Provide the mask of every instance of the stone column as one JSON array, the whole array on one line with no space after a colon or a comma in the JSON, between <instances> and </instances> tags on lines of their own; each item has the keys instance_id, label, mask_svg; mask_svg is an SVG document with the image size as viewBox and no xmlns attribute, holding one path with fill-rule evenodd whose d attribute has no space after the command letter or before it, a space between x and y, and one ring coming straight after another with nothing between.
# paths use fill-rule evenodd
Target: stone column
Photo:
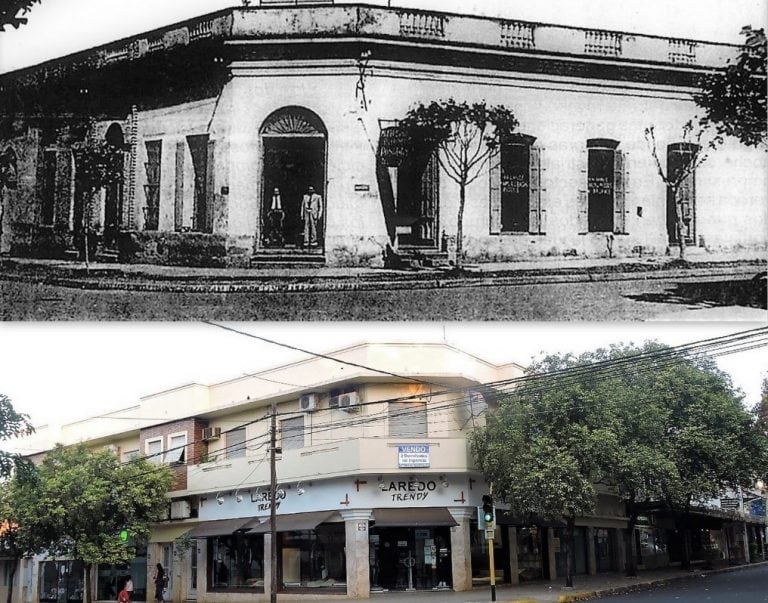
<instances>
[{"instance_id":1,"label":"stone column","mask_svg":"<svg viewBox=\"0 0 768 603\"><path fill-rule=\"evenodd\" d=\"M595 527L586 527L587 551L587 570L589 575L597 575L595 540L594 537Z\"/></svg>"},{"instance_id":2,"label":"stone column","mask_svg":"<svg viewBox=\"0 0 768 603\"><path fill-rule=\"evenodd\" d=\"M555 535L554 528L550 527L546 529L547 533L546 534L548 546L547 545L548 553L548 559L544 561L548 564L549 570L549 579L554 581L557 577L557 569L555 551Z\"/></svg>"},{"instance_id":3,"label":"stone column","mask_svg":"<svg viewBox=\"0 0 768 603\"><path fill-rule=\"evenodd\" d=\"M476 508L458 507L450 507L449 511L459 525L452 527L450 532L451 548L452 582L454 591L468 591L472 589L471 542L470 535L470 519L476 515Z\"/></svg>"},{"instance_id":4,"label":"stone column","mask_svg":"<svg viewBox=\"0 0 768 603\"><path fill-rule=\"evenodd\" d=\"M370 598L369 529L369 523L372 517L372 511L368 509L359 510L341 511L341 515L345 522L346 546L346 564L347 596L353 599Z\"/></svg>"},{"instance_id":5,"label":"stone column","mask_svg":"<svg viewBox=\"0 0 768 603\"><path fill-rule=\"evenodd\" d=\"M197 574L196 589L198 593L206 593L208 590L208 568L207 539L196 539L193 545L197 550Z\"/></svg>"},{"instance_id":6,"label":"stone column","mask_svg":"<svg viewBox=\"0 0 768 603\"><path fill-rule=\"evenodd\" d=\"M746 564L751 562L749 540L748 527L746 522L744 522L743 525L744 550L744 556Z\"/></svg>"},{"instance_id":7,"label":"stone column","mask_svg":"<svg viewBox=\"0 0 768 603\"><path fill-rule=\"evenodd\" d=\"M271 550L271 533L265 533L263 546L264 546L263 572L264 586L264 595L268 598L271 593L271 579L273 568L272 569Z\"/></svg>"},{"instance_id":8,"label":"stone column","mask_svg":"<svg viewBox=\"0 0 768 603\"><path fill-rule=\"evenodd\" d=\"M519 584L518 550L517 537L517 528L514 526L507 526L509 546L509 561L510 573L509 582L514 585Z\"/></svg>"}]
</instances>

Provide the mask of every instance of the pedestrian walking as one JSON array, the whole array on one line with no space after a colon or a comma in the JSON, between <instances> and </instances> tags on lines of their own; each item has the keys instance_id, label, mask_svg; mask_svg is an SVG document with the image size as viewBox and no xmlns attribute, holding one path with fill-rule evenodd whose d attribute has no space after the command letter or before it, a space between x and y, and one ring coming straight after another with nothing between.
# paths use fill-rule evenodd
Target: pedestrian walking
<instances>
[{"instance_id":1,"label":"pedestrian walking","mask_svg":"<svg viewBox=\"0 0 768 603\"><path fill-rule=\"evenodd\" d=\"M132 579L132 576L128 575L127 577L126 575L126 580L125 587L124 587L128 594L128 602L132 601L133 596L134 586Z\"/></svg>"},{"instance_id":2,"label":"pedestrian walking","mask_svg":"<svg viewBox=\"0 0 768 603\"><path fill-rule=\"evenodd\" d=\"M157 563L155 573L153 577L153 581L155 586L155 591L154 600L159 603L164 602L164 591L167 585L167 579L165 570L160 563Z\"/></svg>"}]
</instances>

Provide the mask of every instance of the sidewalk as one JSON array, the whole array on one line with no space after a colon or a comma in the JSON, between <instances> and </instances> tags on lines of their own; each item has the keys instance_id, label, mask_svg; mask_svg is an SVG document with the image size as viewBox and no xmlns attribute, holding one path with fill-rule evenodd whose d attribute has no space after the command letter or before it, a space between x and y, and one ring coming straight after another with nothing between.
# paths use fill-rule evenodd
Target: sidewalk
<instances>
[{"instance_id":1,"label":"sidewalk","mask_svg":"<svg viewBox=\"0 0 768 603\"><path fill-rule=\"evenodd\" d=\"M699 579L716 573L737 571L745 569L768 565L768 561L747 565L728 567L712 570L700 570L687 571L676 569L665 569L641 571L637 577L629 578L620 573L609 573L592 576L575 576L575 589L564 589L564 579L560 578L555 581L533 582L517 586L505 585L497 585L497 603L563 603L595 599L605 596L650 588L678 580L691 579ZM467 592L439 591L403 592L391 592L371 593L370 603L490 603L490 586L482 586ZM312 599L317 603L321 601L334 601L338 603L338 599Z\"/></svg>"},{"instance_id":2,"label":"sidewalk","mask_svg":"<svg viewBox=\"0 0 768 603\"><path fill-rule=\"evenodd\" d=\"M92 264L87 272L82 262L20 258L0 258L0 279L32 281L53 285L86 289L179 292L248 292L369 290L385 288L392 289L423 289L502 285L706 277L748 278L765 269L767 256L763 251L744 254L693 254L686 263L667 257L609 259L605 258L545 258L515 262L491 263L466 265L461 273L443 269L402 270L354 267L280 268L209 268L139 264Z\"/></svg>"}]
</instances>

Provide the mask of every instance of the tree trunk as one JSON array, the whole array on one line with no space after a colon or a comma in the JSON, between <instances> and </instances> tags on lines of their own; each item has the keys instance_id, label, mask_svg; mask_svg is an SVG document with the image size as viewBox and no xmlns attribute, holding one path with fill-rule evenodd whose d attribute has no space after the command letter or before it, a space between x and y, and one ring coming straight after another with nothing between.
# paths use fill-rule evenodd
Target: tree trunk
<instances>
[{"instance_id":1,"label":"tree trunk","mask_svg":"<svg viewBox=\"0 0 768 603\"><path fill-rule=\"evenodd\" d=\"M633 577L637 576L637 561L635 553L634 538L634 531L637 520L637 511L630 511L628 524L625 530L625 553L626 559L625 572L627 576ZM631 503L629 506L632 507Z\"/></svg>"},{"instance_id":2,"label":"tree trunk","mask_svg":"<svg viewBox=\"0 0 768 603\"><path fill-rule=\"evenodd\" d=\"M14 578L17 570L17 566L21 559L15 558L10 563L11 565L8 577L8 589L6 603L12 603L13 595L13 590Z\"/></svg>"},{"instance_id":3,"label":"tree trunk","mask_svg":"<svg viewBox=\"0 0 768 603\"><path fill-rule=\"evenodd\" d=\"M92 599L91 592L91 563L84 563L85 573L85 582L83 590L83 603L91 603Z\"/></svg>"},{"instance_id":4,"label":"tree trunk","mask_svg":"<svg viewBox=\"0 0 768 603\"><path fill-rule=\"evenodd\" d=\"M574 527L575 521L572 517L566 520L566 525L564 542L565 548L566 572L566 587L573 587L574 583Z\"/></svg>"},{"instance_id":5,"label":"tree trunk","mask_svg":"<svg viewBox=\"0 0 768 603\"><path fill-rule=\"evenodd\" d=\"M686 241L685 234L685 225L682 213L682 203L679 195L680 189L679 185L676 187L671 187L674 195L675 207L675 222L676 234L679 246L679 259L685 260Z\"/></svg>"},{"instance_id":6,"label":"tree trunk","mask_svg":"<svg viewBox=\"0 0 768 603\"><path fill-rule=\"evenodd\" d=\"M463 219L465 203L466 187L466 179L462 179L460 182L460 196L458 212L457 227L456 254L456 269L461 268L462 264L463 244Z\"/></svg>"}]
</instances>

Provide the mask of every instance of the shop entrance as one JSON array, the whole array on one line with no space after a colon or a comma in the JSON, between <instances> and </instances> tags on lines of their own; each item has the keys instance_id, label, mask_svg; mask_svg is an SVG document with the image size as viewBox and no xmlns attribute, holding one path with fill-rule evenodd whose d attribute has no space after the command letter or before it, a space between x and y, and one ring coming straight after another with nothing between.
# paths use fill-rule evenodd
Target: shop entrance
<instances>
[{"instance_id":1,"label":"shop entrance","mask_svg":"<svg viewBox=\"0 0 768 603\"><path fill-rule=\"evenodd\" d=\"M439 527L406 527L372 528L370 537L369 552L371 590L419 590L452 589L452 579L450 541L450 528L446 526Z\"/></svg>"}]
</instances>

